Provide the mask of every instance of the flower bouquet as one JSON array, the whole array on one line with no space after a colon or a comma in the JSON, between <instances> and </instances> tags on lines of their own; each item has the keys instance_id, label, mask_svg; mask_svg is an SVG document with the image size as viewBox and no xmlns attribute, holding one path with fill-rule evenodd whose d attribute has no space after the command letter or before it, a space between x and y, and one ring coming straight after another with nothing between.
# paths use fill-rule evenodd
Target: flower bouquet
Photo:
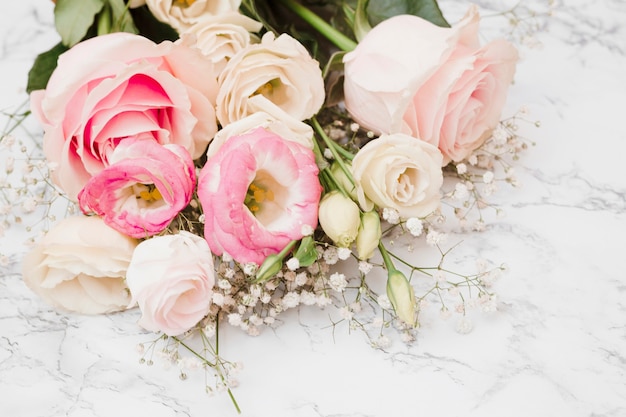
<instances>
[{"instance_id":1,"label":"flower bouquet","mask_svg":"<svg viewBox=\"0 0 626 417\"><path fill-rule=\"evenodd\" d=\"M502 181L515 185L512 163L528 143L515 132L522 113L501 121L507 90L513 79L519 54L509 41L478 42L479 14L474 5L458 23L449 26L435 0L339 1L318 2L233 0L57 0L54 19L62 42L38 57L29 74L30 109L43 129L42 160L28 159L29 173L14 198L28 203L30 213L43 206L48 222L23 261L23 279L32 290L58 309L86 314L103 314L139 307L139 325L158 336L140 347L188 368L199 367L216 376L208 391L231 390L237 365L217 354L220 327L240 328L254 337L266 326L274 326L283 311L305 305L330 309L352 329L361 329L374 347L385 348L390 342L388 331L396 331L407 344L414 339L425 304L433 299L444 317L459 313L459 331L471 329L464 310L473 306L494 311L497 302L489 286L503 269L479 262L475 273L465 274L446 267L445 231L453 227L482 230L485 209L498 209L486 200ZM415 249L436 255L427 265L419 265L411 255ZM410 250L401 256L393 249L396 241L404 241ZM63 207L60 221L51 207ZM16 139L4 134L5 145Z\"/></svg>"}]
</instances>

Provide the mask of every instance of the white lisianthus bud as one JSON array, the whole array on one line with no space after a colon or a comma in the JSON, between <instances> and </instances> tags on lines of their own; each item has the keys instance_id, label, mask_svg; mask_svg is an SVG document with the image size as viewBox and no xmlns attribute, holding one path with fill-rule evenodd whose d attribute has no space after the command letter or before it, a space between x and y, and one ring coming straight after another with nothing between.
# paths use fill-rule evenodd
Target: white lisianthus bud
<instances>
[{"instance_id":1,"label":"white lisianthus bud","mask_svg":"<svg viewBox=\"0 0 626 417\"><path fill-rule=\"evenodd\" d=\"M399 270L394 270L389 272L386 290L389 299L398 318L407 324L413 326L415 325L415 309L416 305L413 287L411 285L403 274Z\"/></svg>"},{"instance_id":2,"label":"white lisianthus bud","mask_svg":"<svg viewBox=\"0 0 626 417\"><path fill-rule=\"evenodd\" d=\"M319 222L323 230L333 241L338 247L349 247L357 236L360 225L360 211L358 206L354 201L335 190L325 195L320 202L319 209Z\"/></svg>"},{"instance_id":3,"label":"white lisianthus bud","mask_svg":"<svg viewBox=\"0 0 626 417\"><path fill-rule=\"evenodd\" d=\"M370 211L363 214L358 234L356 240L357 257L361 260L366 260L372 257L375 250L378 246L382 233L379 215L376 211Z\"/></svg>"}]
</instances>

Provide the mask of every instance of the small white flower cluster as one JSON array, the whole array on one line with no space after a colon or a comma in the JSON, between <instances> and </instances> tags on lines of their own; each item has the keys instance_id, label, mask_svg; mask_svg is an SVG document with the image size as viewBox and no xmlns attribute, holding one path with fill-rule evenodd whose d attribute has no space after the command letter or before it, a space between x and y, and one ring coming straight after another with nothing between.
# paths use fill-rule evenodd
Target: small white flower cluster
<instances>
[{"instance_id":1,"label":"small white flower cluster","mask_svg":"<svg viewBox=\"0 0 626 417\"><path fill-rule=\"evenodd\" d=\"M0 166L4 167L0 173L0 238L4 235L7 229L17 225L31 235L26 242L19 242L31 245L41 237L58 218L77 211L75 204L66 199L52 184L50 174L55 167L45 161L37 136L28 131L24 124L28 113L21 113L17 112L9 116L11 121L4 132L0 132ZM20 127L26 134L20 134L19 139L11 132Z\"/></svg>"},{"instance_id":2,"label":"small white flower cluster","mask_svg":"<svg viewBox=\"0 0 626 417\"><path fill-rule=\"evenodd\" d=\"M453 213L462 228L481 232L485 227L485 219L484 210L490 208L499 217L504 215L504 211L488 200L498 191L499 184L506 183L514 187L520 186L515 174L513 163L519 159L521 153L534 144L518 134L520 122L530 123L526 118L527 110L523 108L510 118L503 120L494 130L490 138L464 161L450 164L450 168L445 170L446 182L442 199L446 206L452 207ZM532 122L535 126L539 127L539 122Z\"/></svg>"}]
</instances>

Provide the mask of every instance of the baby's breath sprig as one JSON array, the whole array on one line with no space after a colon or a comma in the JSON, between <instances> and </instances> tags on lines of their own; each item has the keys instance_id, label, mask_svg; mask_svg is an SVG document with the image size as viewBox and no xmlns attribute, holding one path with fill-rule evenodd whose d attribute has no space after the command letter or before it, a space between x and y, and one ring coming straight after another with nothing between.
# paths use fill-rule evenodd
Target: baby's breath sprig
<instances>
[{"instance_id":1,"label":"baby's breath sprig","mask_svg":"<svg viewBox=\"0 0 626 417\"><path fill-rule=\"evenodd\" d=\"M536 39L535 34L541 31L545 24L546 18L551 16L557 6L557 0L546 0L544 10L537 10L538 5L533 5L532 8L528 6L527 2L519 1L510 8L506 10L483 14L483 18L497 17L506 19L508 23L508 29L505 35L507 38L517 44L526 46L532 48L538 47L542 44ZM496 11L502 5L499 1L494 8Z\"/></svg>"},{"instance_id":2,"label":"baby's breath sprig","mask_svg":"<svg viewBox=\"0 0 626 417\"><path fill-rule=\"evenodd\" d=\"M461 227L479 231L484 229L486 222L484 212L488 209L494 212L498 216L504 215L504 211L489 199L498 191L499 184L506 184L518 188L520 184L516 176L514 167L524 151L536 143L519 134L521 124L530 125L540 128L540 122L528 119L528 110L523 107L512 116L502 120L492 133L490 138L464 161L450 163L444 170L445 181L443 190L442 204L452 210Z\"/></svg>"},{"instance_id":3,"label":"baby's breath sprig","mask_svg":"<svg viewBox=\"0 0 626 417\"><path fill-rule=\"evenodd\" d=\"M10 113L2 112L7 119L0 136L0 155L1 165L4 169L0 174L0 237L8 229L14 226L18 226L30 235L23 244L33 244L41 234L45 234L57 218L76 212L77 208L52 182L51 173L55 167L48 164L43 155L40 135L32 132L29 126L31 112L26 109L29 102L25 102Z\"/></svg>"}]
</instances>

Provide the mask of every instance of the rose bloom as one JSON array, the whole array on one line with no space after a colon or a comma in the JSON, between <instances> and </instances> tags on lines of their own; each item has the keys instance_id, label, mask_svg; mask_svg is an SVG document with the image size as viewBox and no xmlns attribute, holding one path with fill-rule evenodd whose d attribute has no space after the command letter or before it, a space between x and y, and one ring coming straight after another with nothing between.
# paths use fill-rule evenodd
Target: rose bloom
<instances>
[{"instance_id":1,"label":"rose bloom","mask_svg":"<svg viewBox=\"0 0 626 417\"><path fill-rule=\"evenodd\" d=\"M85 214L94 213L102 217L109 226L131 237L142 238L154 235L164 230L175 216L187 206L191 200L196 182L196 176L193 162L187 151L179 145L161 145L151 140L128 139L120 143L111 155L110 165L89 180L78 196L80 207Z\"/></svg>"},{"instance_id":2,"label":"rose bloom","mask_svg":"<svg viewBox=\"0 0 626 417\"><path fill-rule=\"evenodd\" d=\"M261 43L249 45L233 56L219 76L219 90L217 98L217 117L222 127L258 111L264 111L273 115L284 114L301 121L312 117L322 105L325 97L324 84L319 63L312 58L302 44L287 34L282 34L277 38L270 31L261 38Z\"/></svg>"},{"instance_id":3,"label":"rose bloom","mask_svg":"<svg viewBox=\"0 0 626 417\"><path fill-rule=\"evenodd\" d=\"M507 90L513 79L518 54L513 45L503 40L497 40L481 47L478 40L479 18L477 8L472 6L466 16L454 28L442 28L416 16L402 15L385 20L371 30L355 49L344 57L345 69L344 91L346 108L358 123L377 133L406 133L439 147L444 156L444 163L463 160L486 140L499 121Z\"/></svg>"},{"instance_id":4,"label":"rose bloom","mask_svg":"<svg viewBox=\"0 0 626 417\"><path fill-rule=\"evenodd\" d=\"M229 138L214 156L208 159L199 176L197 193L205 215L205 237L213 253L221 255L225 252L241 263L253 262L260 265L268 255L279 253L290 241L301 239L304 226L313 228L317 226L319 198L322 190L317 176L318 170L313 152L298 143L285 140L279 136L262 128L241 135Z\"/></svg>"},{"instance_id":5,"label":"rose bloom","mask_svg":"<svg viewBox=\"0 0 626 417\"><path fill-rule=\"evenodd\" d=\"M57 308L85 314L100 314L123 310L127 308L130 298L124 279L133 252L138 242L110 228L98 217L77 216L66 218L56 223L23 259L22 273L25 284L48 303Z\"/></svg>"},{"instance_id":6,"label":"rose bloom","mask_svg":"<svg viewBox=\"0 0 626 417\"><path fill-rule=\"evenodd\" d=\"M206 18L217 15L238 11L242 0L145 0L145 3L153 15L159 20L170 25L180 33L191 27Z\"/></svg>"},{"instance_id":7,"label":"rose bloom","mask_svg":"<svg viewBox=\"0 0 626 417\"><path fill-rule=\"evenodd\" d=\"M132 295L132 305L137 303L142 313L138 324L147 330L161 332L171 336L175 336L185 332L198 323L209 312L215 278L213 258L206 241L200 237L184 230L175 235L158 236L141 242L136 248L127 271L127 283Z\"/></svg>"},{"instance_id":8,"label":"rose bloom","mask_svg":"<svg viewBox=\"0 0 626 417\"><path fill-rule=\"evenodd\" d=\"M259 38L251 33L260 31L263 26L262 24L246 16L236 12L222 14L205 19L191 27L181 34L181 38L186 38L190 37L194 38L195 46L200 49L202 53L212 61L215 67L216 74L220 74L232 56L252 43L259 43Z\"/></svg>"},{"instance_id":9,"label":"rose bloom","mask_svg":"<svg viewBox=\"0 0 626 417\"><path fill-rule=\"evenodd\" d=\"M108 166L110 155L119 143L129 138L150 139L162 144L171 143L183 146L195 160L202 155L217 129L214 108L217 85L213 78L213 65L197 50L165 41L158 45L143 37L126 33L115 33L96 37L82 42L62 54L45 90L34 91L31 95L32 110L44 127L43 149L47 159L58 167L52 174L52 180L74 200L90 178Z\"/></svg>"},{"instance_id":10,"label":"rose bloom","mask_svg":"<svg viewBox=\"0 0 626 417\"><path fill-rule=\"evenodd\" d=\"M397 210L402 218L423 217L431 213L439 207L440 201L440 189L443 183L442 164L442 156L439 150L432 145L414 138L408 135L399 133L392 135L384 135L367 143L356 155L352 162L353 176L356 184L358 200L364 211L370 211L372 207L372 202L380 208L392 208Z\"/></svg>"}]
</instances>

